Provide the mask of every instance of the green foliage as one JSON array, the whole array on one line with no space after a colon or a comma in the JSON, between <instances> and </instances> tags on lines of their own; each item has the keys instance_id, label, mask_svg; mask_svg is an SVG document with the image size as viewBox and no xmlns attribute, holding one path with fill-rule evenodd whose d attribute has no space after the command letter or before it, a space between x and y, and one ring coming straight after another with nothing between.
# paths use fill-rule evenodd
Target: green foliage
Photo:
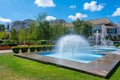
<instances>
[{"instance_id":1,"label":"green foliage","mask_svg":"<svg viewBox=\"0 0 120 80\"><path fill-rule=\"evenodd\" d=\"M85 37L89 37L91 35L92 25L90 22L81 20L79 19L77 19L77 20L73 22L74 28L75 33L80 35L84 35Z\"/></svg>"},{"instance_id":2,"label":"green foliage","mask_svg":"<svg viewBox=\"0 0 120 80\"><path fill-rule=\"evenodd\" d=\"M40 40L40 44L43 45L47 45L48 41L46 40Z\"/></svg>"},{"instance_id":3,"label":"green foliage","mask_svg":"<svg viewBox=\"0 0 120 80\"><path fill-rule=\"evenodd\" d=\"M50 34L51 38L49 39L54 40L55 40L64 35L68 33L68 28L66 26L59 23L54 23L56 24L52 24L50 27Z\"/></svg>"},{"instance_id":4,"label":"green foliage","mask_svg":"<svg viewBox=\"0 0 120 80\"><path fill-rule=\"evenodd\" d=\"M42 13L38 15L37 18L37 22L38 26L37 30L36 30L38 34L36 34L38 39L36 40L42 40L40 39L45 40L49 40L50 38L49 27L49 23L50 22L46 21L46 14L44 13Z\"/></svg>"},{"instance_id":5,"label":"green foliage","mask_svg":"<svg viewBox=\"0 0 120 80\"><path fill-rule=\"evenodd\" d=\"M115 47L119 47L120 45L120 44L116 43L114 45Z\"/></svg>"},{"instance_id":6,"label":"green foliage","mask_svg":"<svg viewBox=\"0 0 120 80\"><path fill-rule=\"evenodd\" d=\"M18 39L18 31L17 33L16 29L12 28L12 30L10 32L10 40L15 41L19 40Z\"/></svg>"},{"instance_id":7,"label":"green foliage","mask_svg":"<svg viewBox=\"0 0 120 80\"><path fill-rule=\"evenodd\" d=\"M37 52L38 52L42 50L42 46L36 46L36 48Z\"/></svg>"},{"instance_id":8,"label":"green foliage","mask_svg":"<svg viewBox=\"0 0 120 80\"><path fill-rule=\"evenodd\" d=\"M44 45L43 47L42 45L42 51L46 51L50 49L49 48L48 45Z\"/></svg>"},{"instance_id":9,"label":"green foliage","mask_svg":"<svg viewBox=\"0 0 120 80\"><path fill-rule=\"evenodd\" d=\"M5 31L5 25L4 24L0 24L0 32L3 31Z\"/></svg>"},{"instance_id":10,"label":"green foliage","mask_svg":"<svg viewBox=\"0 0 120 80\"><path fill-rule=\"evenodd\" d=\"M25 45L25 43L28 39L28 36L27 29L20 29L18 36L19 41L24 43Z\"/></svg>"},{"instance_id":11,"label":"green foliage","mask_svg":"<svg viewBox=\"0 0 120 80\"><path fill-rule=\"evenodd\" d=\"M54 48L54 45L41 45L35 46L37 45L34 45L30 46L18 46L12 47L13 52L15 53L19 53L20 49L22 53L27 53L29 49L30 51L31 52L35 52L36 49L38 51L36 52L45 51L51 50L50 51Z\"/></svg>"},{"instance_id":12,"label":"green foliage","mask_svg":"<svg viewBox=\"0 0 120 80\"><path fill-rule=\"evenodd\" d=\"M48 46L50 51L54 49L54 45L50 45Z\"/></svg>"},{"instance_id":13,"label":"green foliage","mask_svg":"<svg viewBox=\"0 0 120 80\"><path fill-rule=\"evenodd\" d=\"M24 53L28 52L28 46L22 46L21 48L21 52Z\"/></svg>"},{"instance_id":14,"label":"green foliage","mask_svg":"<svg viewBox=\"0 0 120 80\"><path fill-rule=\"evenodd\" d=\"M65 25L64 25L60 23L56 23L52 25L51 26L47 20L46 22L46 15L47 17L46 13L42 13L38 15L36 19L36 21L32 22L28 28L26 29L23 28L18 31L18 32L14 29L11 30L10 36L10 40L16 41L20 41L18 42L26 44L28 42L35 44L44 44L42 45L46 44L46 42L42 42L39 40L53 40L57 39L62 36L66 34L67 34L68 30Z\"/></svg>"},{"instance_id":15,"label":"green foliage","mask_svg":"<svg viewBox=\"0 0 120 80\"><path fill-rule=\"evenodd\" d=\"M7 32L6 31L2 31L1 33L0 31L0 39L5 39L7 36Z\"/></svg>"},{"instance_id":16,"label":"green foliage","mask_svg":"<svg viewBox=\"0 0 120 80\"><path fill-rule=\"evenodd\" d=\"M3 40L2 45L5 46L17 46L17 43L13 41L5 40Z\"/></svg>"},{"instance_id":17,"label":"green foliage","mask_svg":"<svg viewBox=\"0 0 120 80\"><path fill-rule=\"evenodd\" d=\"M37 23L36 22L32 22L30 25L30 26L27 30L28 34L27 38L28 36L28 40L37 40L37 36L35 35L39 34L37 32Z\"/></svg>"},{"instance_id":18,"label":"green foliage","mask_svg":"<svg viewBox=\"0 0 120 80\"><path fill-rule=\"evenodd\" d=\"M12 51L17 54L20 52L20 47L18 46L14 46L16 47L12 47Z\"/></svg>"},{"instance_id":19,"label":"green foliage","mask_svg":"<svg viewBox=\"0 0 120 80\"><path fill-rule=\"evenodd\" d=\"M36 46L31 46L29 47L30 51L31 52L35 52L36 48Z\"/></svg>"},{"instance_id":20,"label":"green foliage","mask_svg":"<svg viewBox=\"0 0 120 80\"><path fill-rule=\"evenodd\" d=\"M0 44L3 43L3 40L0 39Z\"/></svg>"}]
</instances>

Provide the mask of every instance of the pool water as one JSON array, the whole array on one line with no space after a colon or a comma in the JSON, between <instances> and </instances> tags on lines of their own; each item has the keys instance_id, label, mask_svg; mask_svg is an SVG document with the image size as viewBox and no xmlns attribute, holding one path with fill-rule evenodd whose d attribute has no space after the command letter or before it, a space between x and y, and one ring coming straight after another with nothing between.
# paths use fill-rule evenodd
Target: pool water
<instances>
[{"instance_id":1,"label":"pool water","mask_svg":"<svg viewBox=\"0 0 120 80\"><path fill-rule=\"evenodd\" d=\"M77 53L71 54L67 53L61 54L63 53L59 54L61 53L49 52L41 52L37 54L44 56L53 57L57 58L70 60L84 63L88 63L92 61L96 60L104 56L103 54L100 54L96 52L89 53L85 54L87 53L83 54L85 53Z\"/></svg>"}]
</instances>

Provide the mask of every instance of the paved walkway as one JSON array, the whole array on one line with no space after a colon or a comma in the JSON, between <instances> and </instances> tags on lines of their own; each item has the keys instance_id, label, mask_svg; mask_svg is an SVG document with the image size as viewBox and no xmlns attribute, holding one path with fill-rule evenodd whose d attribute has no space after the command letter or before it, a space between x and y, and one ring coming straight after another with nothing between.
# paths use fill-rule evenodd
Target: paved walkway
<instances>
[{"instance_id":1,"label":"paved walkway","mask_svg":"<svg viewBox=\"0 0 120 80\"><path fill-rule=\"evenodd\" d=\"M0 50L0 53L7 53L12 52L12 50Z\"/></svg>"}]
</instances>

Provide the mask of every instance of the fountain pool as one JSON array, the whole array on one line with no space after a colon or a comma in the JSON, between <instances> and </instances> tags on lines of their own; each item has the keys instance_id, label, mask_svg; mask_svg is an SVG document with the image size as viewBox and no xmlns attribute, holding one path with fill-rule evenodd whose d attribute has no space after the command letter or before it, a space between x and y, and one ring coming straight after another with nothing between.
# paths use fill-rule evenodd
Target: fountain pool
<instances>
[{"instance_id":1,"label":"fountain pool","mask_svg":"<svg viewBox=\"0 0 120 80\"><path fill-rule=\"evenodd\" d=\"M96 52L92 51L89 45L89 44L86 39L81 36L77 35L67 35L62 37L61 37L56 44L55 51L53 52L45 52L39 53L40 55L45 56L53 57L57 58L70 60L79 62L88 63L95 60L100 58L104 56L105 55L103 55L98 52Z\"/></svg>"},{"instance_id":2,"label":"fountain pool","mask_svg":"<svg viewBox=\"0 0 120 80\"><path fill-rule=\"evenodd\" d=\"M84 63L88 63L95 60L100 58L104 56L104 55L97 53L94 52L89 54L90 53L86 54L82 53L82 54L77 53L73 56L72 56L68 53L66 53L63 55L53 52L40 52L42 53L38 53L43 56L53 57L57 58L70 60Z\"/></svg>"}]
</instances>

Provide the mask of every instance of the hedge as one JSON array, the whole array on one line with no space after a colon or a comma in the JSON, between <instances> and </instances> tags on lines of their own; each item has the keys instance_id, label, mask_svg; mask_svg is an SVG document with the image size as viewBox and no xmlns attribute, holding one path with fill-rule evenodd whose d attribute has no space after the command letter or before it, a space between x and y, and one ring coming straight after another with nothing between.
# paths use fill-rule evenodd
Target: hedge
<instances>
[{"instance_id":1,"label":"hedge","mask_svg":"<svg viewBox=\"0 0 120 80\"><path fill-rule=\"evenodd\" d=\"M24 53L28 52L28 47L27 46L23 46L22 48L21 46L21 52Z\"/></svg>"},{"instance_id":2,"label":"hedge","mask_svg":"<svg viewBox=\"0 0 120 80\"><path fill-rule=\"evenodd\" d=\"M15 53L19 53L21 49L22 54L23 53L27 53L29 49L30 51L31 52L35 52L36 49L37 52L42 51L48 51L49 49L49 51L53 50L54 46L55 45L41 45L37 46L18 46L12 47L12 51Z\"/></svg>"},{"instance_id":3,"label":"hedge","mask_svg":"<svg viewBox=\"0 0 120 80\"><path fill-rule=\"evenodd\" d=\"M12 47L12 51L17 54L20 52L20 47L18 46L14 46L16 47Z\"/></svg>"},{"instance_id":4,"label":"hedge","mask_svg":"<svg viewBox=\"0 0 120 80\"><path fill-rule=\"evenodd\" d=\"M31 46L29 47L30 51L31 52L35 52L36 48L36 46Z\"/></svg>"}]
</instances>

